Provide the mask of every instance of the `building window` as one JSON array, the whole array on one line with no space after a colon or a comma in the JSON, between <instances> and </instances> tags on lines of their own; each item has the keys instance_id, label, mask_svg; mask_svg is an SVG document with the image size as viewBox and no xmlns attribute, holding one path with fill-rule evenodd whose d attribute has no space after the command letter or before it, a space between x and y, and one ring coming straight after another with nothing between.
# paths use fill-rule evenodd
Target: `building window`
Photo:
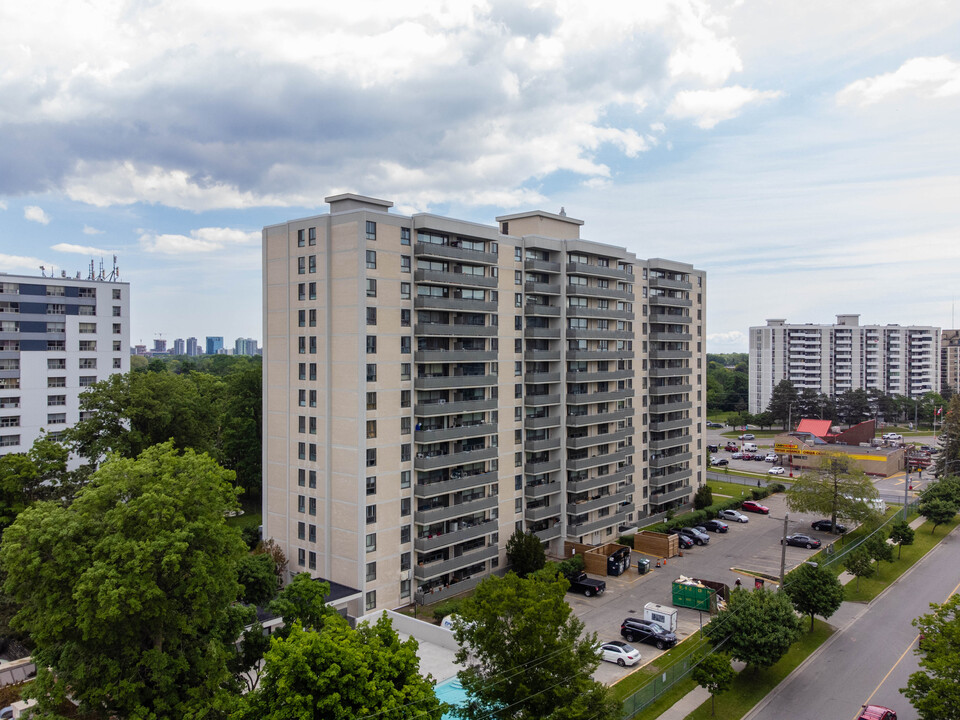
<instances>
[{"instance_id":1,"label":"building window","mask_svg":"<svg viewBox=\"0 0 960 720\"><path fill-rule=\"evenodd\" d=\"M516 272L515 270L515 285L521 285L523 281L522 271L517 270Z\"/></svg>"},{"instance_id":2,"label":"building window","mask_svg":"<svg viewBox=\"0 0 960 720\"><path fill-rule=\"evenodd\" d=\"M376 551L377 544L376 539L376 533L371 533L366 535L366 540L365 544L366 548L366 552L372 552Z\"/></svg>"},{"instance_id":3,"label":"building window","mask_svg":"<svg viewBox=\"0 0 960 720\"><path fill-rule=\"evenodd\" d=\"M66 378L58 376L56 377L48 377L47 380L48 380L47 387L52 388L66 387Z\"/></svg>"},{"instance_id":4,"label":"building window","mask_svg":"<svg viewBox=\"0 0 960 720\"><path fill-rule=\"evenodd\" d=\"M401 498L400 504L401 516L405 517L411 515L411 498Z\"/></svg>"},{"instance_id":5,"label":"building window","mask_svg":"<svg viewBox=\"0 0 960 720\"><path fill-rule=\"evenodd\" d=\"M0 417L0 427L20 427L20 416L8 416L6 417Z\"/></svg>"},{"instance_id":6,"label":"building window","mask_svg":"<svg viewBox=\"0 0 960 720\"><path fill-rule=\"evenodd\" d=\"M301 567L305 566L306 551L302 548L298 548L298 565Z\"/></svg>"},{"instance_id":7,"label":"building window","mask_svg":"<svg viewBox=\"0 0 960 720\"><path fill-rule=\"evenodd\" d=\"M400 554L400 570L403 571L409 570L411 567L411 552L406 552Z\"/></svg>"},{"instance_id":8,"label":"building window","mask_svg":"<svg viewBox=\"0 0 960 720\"><path fill-rule=\"evenodd\" d=\"M316 482L317 474L315 470L310 470L308 474L308 487L316 489Z\"/></svg>"},{"instance_id":9,"label":"building window","mask_svg":"<svg viewBox=\"0 0 960 720\"><path fill-rule=\"evenodd\" d=\"M372 221L366 221L366 239L371 240L376 240L376 222Z\"/></svg>"},{"instance_id":10,"label":"building window","mask_svg":"<svg viewBox=\"0 0 960 720\"><path fill-rule=\"evenodd\" d=\"M96 369L97 365L97 358L79 358L79 369Z\"/></svg>"},{"instance_id":11,"label":"building window","mask_svg":"<svg viewBox=\"0 0 960 720\"><path fill-rule=\"evenodd\" d=\"M95 352L97 349L97 344L95 340L79 340L79 351L86 351Z\"/></svg>"},{"instance_id":12,"label":"building window","mask_svg":"<svg viewBox=\"0 0 960 720\"><path fill-rule=\"evenodd\" d=\"M306 540L306 524L303 522L298 522L298 539L302 540Z\"/></svg>"},{"instance_id":13,"label":"building window","mask_svg":"<svg viewBox=\"0 0 960 720\"><path fill-rule=\"evenodd\" d=\"M367 307L366 310L366 324L375 326L377 323L377 307Z\"/></svg>"},{"instance_id":14,"label":"building window","mask_svg":"<svg viewBox=\"0 0 960 720\"><path fill-rule=\"evenodd\" d=\"M400 370L401 380L411 380L411 363L400 363Z\"/></svg>"},{"instance_id":15,"label":"building window","mask_svg":"<svg viewBox=\"0 0 960 720\"><path fill-rule=\"evenodd\" d=\"M298 283L298 300L303 302L306 298L306 283Z\"/></svg>"},{"instance_id":16,"label":"building window","mask_svg":"<svg viewBox=\"0 0 960 720\"><path fill-rule=\"evenodd\" d=\"M401 390L401 407L410 407L411 401L411 391L407 390Z\"/></svg>"},{"instance_id":17,"label":"building window","mask_svg":"<svg viewBox=\"0 0 960 720\"><path fill-rule=\"evenodd\" d=\"M47 406L66 406L66 395L48 395L48 399Z\"/></svg>"},{"instance_id":18,"label":"building window","mask_svg":"<svg viewBox=\"0 0 960 720\"><path fill-rule=\"evenodd\" d=\"M316 525L310 524L308 527L308 541L312 543L316 543Z\"/></svg>"},{"instance_id":19,"label":"building window","mask_svg":"<svg viewBox=\"0 0 960 720\"><path fill-rule=\"evenodd\" d=\"M411 460L411 445L409 443L401 445L401 462L407 462Z\"/></svg>"},{"instance_id":20,"label":"building window","mask_svg":"<svg viewBox=\"0 0 960 720\"><path fill-rule=\"evenodd\" d=\"M376 336L367 335L366 338L366 354L375 354L377 351L376 347L377 345L376 340Z\"/></svg>"},{"instance_id":21,"label":"building window","mask_svg":"<svg viewBox=\"0 0 960 720\"><path fill-rule=\"evenodd\" d=\"M376 449L366 449L366 467L372 467L376 466L377 462L377 453Z\"/></svg>"},{"instance_id":22,"label":"building window","mask_svg":"<svg viewBox=\"0 0 960 720\"><path fill-rule=\"evenodd\" d=\"M305 247L305 230L299 229L297 232L297 247Z\"/></svg>"},{"instance_id":23,"label":"building window","mask_svg":"<svg viewBox=\"0 0 960 720\"><path fill-rule=\"evenodd\" d=\"M49 370L66 369L66 360L62 358L48 358L47 363L47 369Z\"/></svg>"},{"instance_id":24,"label":"building window","mask_svg":"<svg viewBox=\"0 0 960 720\"><path fill-rule=\"evenodd\" d=\"M316 515L317 509L316 498L311 497L308 500L309 515L314 516Z\"/></svg>"},{"instance_id":25,"label":"building window","mask_svg":"<svg viewBox=\"0 0 960 720\"><path fill-rule=\"evenodd\" d=\"M366 392L366 410L377 410L377 394L374 390L374 392Z\"/></svg>"},{"instance_id":26,"label":"building window","mask_svg":"<svg viewBox=\"0 0 960 720\"><path fill-rule=\"evenodd\" d=\"M302 495L298 495L298 511L302 513L306 512L306 497Z\"/></svg>"},{"instance_id":27,"label":"building window","mask_svg":"<svg viewBox=\"0 0 960 720\"><path fill-rule=\"evenodd\" d=\"M306 483L306 470L302 468L298 468L298 486L304 487Z\"/></svg>"},{"instance_id":28,"label":"building window","mask_svg":"<svg viewBox=\"0 0 960 720\"><path fill-rule=\"evenodd\" d=\"M401 350L400 350L402 354L407 354L411 353L411 338L408 336L401 336L400 341Z\"/></svg>"},{"instance_id":29,"label":"building window","mask_svg":"<svg viewBox=\"0 0 960 720\"><path fill-rule=\"evenodd\" d=\"M401 309L400 313L401 325L403 327L411 327L411 311L408 309Z\"/></svg>"},{"instance_id":30,"label":"building window","mask_svg":"<svg viewBox=\"0 0 960 720\"><path fill-rule=\"evenodd\" d=\"M315 254L308 257L308 272L311 274L315 274L317 270L316 258Z\"/></svg>"},{"instance_id":31,"label":"building window","mask_svg":"<svg viewBox=\"0 0 960 720\"><path fill-rule=\"evenodd\" d=\"M377 436L377 420L367 420L366 423L366 435L367 439L375 439Z\"/></svg>"},{"instance_id":32,"label":"building window","mask_svg":"<svg viewBox=\"0 0 960 720\"><path fill-rule=\"evenodd\" d=\"M407 282L400 282L400 289L401 299L410 299L411 295L411 284Z\"/></svg>"},{"instance_id":33,"label":"building window","mask_svg":"<svg viewBox=\"0 0 960 720\"><path fill-rule=\"evenodd\" d=\"M120 358L114 358L113 361L113 368L116 369L121 369L122 365L122 359Z\"/></svg>"},{"instance_id":34,"label":"building window","mask_svg":"<svg viewBox=\"0 0 960 720\"><path fill-rule=\"evenodd\" d=\"M376 494L377 487L377 483L376 476L366 476L366 495L370 496Z\"/></svg>"},{"instance_id":35,"label":"building window","mask_svg":"<svg viewBox=\"0 0 960 720\"><path fill-rule=\"evenodd\" d=\"M409 470L401 471L400 488L409 488L411 485L411 473Z\"/></svg>"},{"instance_id":36,"label":"building window","mask_svg":"<svg viewBox=\"0 0 960 720\"><path fill-rule=\"evenodd\" d=\"M368 363L366 366L366 382L375 382L377 379L377 365L374 363Z\"/></svg>"},{"instance_id":37,"label":"building window","mask_svg":"<svg viewBox=\"0 0 960 720\"><path fill-rule=\"evenodd\" d=\"M376 562L371 562L366 564L366 581L371 582L376 580Z\"/></svg>"},{"instance_id":38,"label":"building window","mask_svg":"<svg viewBox=\"0 0 960 720\"><path fill-rule=\"evenodd\" d=\"M301 255L298 259L298 264L297 271L299 275L306 274L306 257Z\"/></svg>"},{"instance_id":39,"label":"building window","mask_svg":"<svg viewBox=\"0 0 960 720\"><path fill-rule=\"evenodd\" d=\"M400 585L400 598L409 598L411 594L411 582L408 578L407 580L401 580Z\"/></svg>"},{"instance_id":40,"label":"building window","mask_svg":"<svg viewBox=\"0 0 960 720\"><path fill-rule=\"evenodd\" d=\"M308 245L315 246L317 237L316 234L316 227L312 227L308 229Z\"/></svg>"},{"instance_id":41,"label":"building window","mask_svg":"<svg viewBox=\"0 0 960 720\"><path fill-rule=\"evenodd\" d=\"M411 257L407 255L400 255L401 265L401 272L406 273L411 273Z\"/></svg>"},{"instance_id":42,"label":"building window","mask_svg":"<svg viewBox=\"0 0 960 720\"><path fill-rule=\"evenodd\" d=\"M112 311L112 316L115 317L121 317L122 315L121 311L121 307L117 306L113 306Z\"/></svg>"},{"instance_id":43,"label":"building window","mask_svg":"<svg viewBox=\"0 0 960 720\"><path fill-rule=\"evenodd\" d=\"M376 591L372 590L367 592L365 596L365 608L367 612L375 610L376 606Z\"/></svg>"},{"instance_id":44,"label":"building window","mask_svg":"<svg viewBox=\"0 0 960 720\"><path fill-rule=\"evenodd\" d=\"M401 527L400 540L401 544L406 544L411 542L411 530L409 525Z\"/></svg>"},{"instance_id":45,"label":"building window","mask_svg":"<svg viewBox=\"0 0 960 720\"><path fill-rule=\"evenodd\" d=\"M400 429L401 435L409 435L411 432L411 419L408 417L400 417Z\"/></svg>"},{"instance_id":46,"label":"building window","mask_svg":"<svg viewBox=\"0 0 960 720\"><path fill-rule=\"evenodd\" d=\"M308 285L308 300L317 300L316 286L316 282L309 282Z\"/></svg>"},{"instance_id":47,"label":"building window","mask_svg":"<svg viewBox=\"0 0 960 720\"><path fill-rule=\"evenodd\" d=\"M377 283L376 279L368 278L366 281L366 297L377 297Z\"/></svg>"},{"instance_id":48,"label":"building window","mask_svg":"<svg viewBox=\"0 0 960 720\"><path fill-rule=\"evenodd\" d=\"M301 441L298 445L298 459L305 460L306 458L306 444Z\"/></svg>"},{"instance_id":49,"label":"building window","mask_svg":"<svg viewBox=\"0 0 960 720\"><path fill-rule=\"evenodd\" d=\"M317 445L314 443L309 443L309 460L316 461L317 457Z\"/></svg>"},{"instance_id":50,"label":"building window","mask_svg":"<svg viewBox=\"0 0 960 720\"><path fill-rule=\"evenodd\" d=\"M376 269L376 251L372 250L366 250L366 267L369 269Z\"/></svg>"},{"instance_id":51,"label":"building window","mask_svg":"<svg viewBox=\"0 0 960 720\"><path fill-rule=\"evenodd\" d=\"M401 228L400 231L401 245L411 245L411 232L410 228Z\"/></svg>"},{"instance_id":52,"label":"building window","mask_svg":"<svg viewBox=\"0 0 960 720\"><path fill-rule=\"evenodd\" d=\"M316 565L317 557L315 551L310 551L308 554L308 569L316 569Z\"/></svg>"}]
</instances>

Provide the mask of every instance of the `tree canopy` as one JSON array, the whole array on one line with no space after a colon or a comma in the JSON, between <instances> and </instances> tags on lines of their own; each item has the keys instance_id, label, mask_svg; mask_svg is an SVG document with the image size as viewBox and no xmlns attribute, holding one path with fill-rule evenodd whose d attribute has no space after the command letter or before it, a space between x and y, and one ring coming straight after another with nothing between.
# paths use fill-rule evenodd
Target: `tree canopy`
<instances>
[{"instance_id":1,"label":"tree canopy","mask_svg":"<svg viewBox=\"0 0 960 720\"><path fill-rule=\"evenodd\" d=\"M711 714L715 716L715 704L716 696L729 690L737 674L731 665L729 656L722 653L711 653L702 659L693 670L692 677L697 684L705 689L711 694L712 710Z\"/></svg>"},{"instance_id":2,"label":"tree canopy","mask_svg":"<svg viewBox=\"0 0 960 720\"><path fill-rule=\"evenodd\" d=\"M799 420L799 416L793 414L791 405L795 406L797 404L798 394L794 385L789 380L785 379L779 382L773 389L770 401L766 410L773 417L775 421L781 422L784 429L794 429L786 427L795 418Z\"/></svg>"},{"instance_id":3,"label":"tree canopy","mask_svg":"<svg viewBox=\"0 0 960 720\"><path fill-rule=\"evenodd\" d=\"M869 477L855 466L849 458L841 454L823 455L818 466L794 479L792 486L786 492L787 504L791 511L816 513L829 516L834 527L838 518L846 518L861 522L875 518L877 514L869 501L878 498L878 492Z\"/></svg>"},{"instance_id":4,"label":"tree canopy","mask_svg":"<svg viewBox=\"0 0 960 720\"><path fill-rule=\"evenodd\" d=\"M724 649L730 656L745 663L754 669L769 667L779 660L801 635L801 622L795 613L789 597L786 593L777 593L766 589L742 590L732 592L728 604L705 629L708 638L716 645L725 640Z\"/></svg>"},{"instance_id":5,"label":"tree canopy","mask_svg":"<svg viewBox=\"0 0 960 720\"><path fill-rule=\"evenodd\" d=\"M512 569L519 577L524 577L543 568L546 562L546 558L542 542L533 533L525 533L518 528L508 540L505 550Z\"/></svg>"},{"instance_id":6,"label":"tree canopy","mask_svg":"<svg viewBox=\"0 0 960 720\"><path fill-rule=\"evenodd\" d=\"M900 690L910 701L922 720L960 720L960 611L960 595L954 594L946 603L931 605L933 612L915 619L913 623L924 637L918 651L920 670L910 676L907 687Z\"/></svg>"},{"instance_id":7,"label":"tree canopy","mask_svg":"<svg viewBox=\"0 0 960 720\"><path fill-rule=\"evenodd\" d=\"M596 635L583 636L583 622L574 616L564 598L569 582L556 575L556 568L548 568L524 579L511 572L502 578L493 576L480 583L472 596L462 602L455 625L455 636L461 647L455 659L466 668L457 674L468 696L467 704L457 712L465 720L481 720L497 709L509 709L509 716L515 720L619 720L623 708L612 699L607 688L590 676L599 664Z\"/></svg>"},{"instance_id":8,"label":"tree canopy","mask_svg":"<svg viewBox=\"0 0 960 720\"><path fill-rule=\"evenodd\" d=\"M898 545L898 560L902 552L902 546L906 545L908 546L913 544L915 537L915 532L906 521L900 520L892 524L889 536L890 540L894 542Z\"/></svg>"},{"instance_id":9,"label":"tree canopy","mask_svg":"<svg viewBox=\"0 0 960 720\"><path fill-rule=\"evenodd\" d=\"M819 565L804 563L789 574L784 586L784 590L790 598L796 611L810 616L810 630L813 631L815 615L819 615L826 620L839 609L843 601L844 591L839 579L832 573Z\"/></svg>"},{"instance_id":10,"label":"tree canopy","mask_svg":"<svg viewBox=\"0 0 960 720\"><path fill-rule=\"evenodd\" d=\"M29 691L37 698L41 711L51 712L68 693L90 717L180 717L227 708L232 697L223 689L231 677L225 663L247 617L235 602L241 594L235 563L247 551L237 530L226 525L223 513L237 506L232 474L207 457L189 450L179 455L170 442L143 451L136 459L109 456L69 506L46 500L25 509L3 535L0 562L7 574L4 589L20 607L11 624L32 637L38 678Z\"/></svg>"}]
</instances>

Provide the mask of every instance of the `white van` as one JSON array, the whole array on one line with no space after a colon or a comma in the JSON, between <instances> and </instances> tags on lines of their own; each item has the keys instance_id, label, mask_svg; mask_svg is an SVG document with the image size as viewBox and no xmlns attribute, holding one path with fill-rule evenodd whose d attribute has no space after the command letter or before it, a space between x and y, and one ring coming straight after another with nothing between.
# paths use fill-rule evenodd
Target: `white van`
<instances>
[{"instance_id":1,"label":"white van","mask_svg":"<svg viewBox=\"0 0 960 720\"><path fill-rule=\"evenodd\" d=\"M757 444L752 442L745 442L742 447L742 452L757 452L758 448Z\"/></svg>"}]
</instances>

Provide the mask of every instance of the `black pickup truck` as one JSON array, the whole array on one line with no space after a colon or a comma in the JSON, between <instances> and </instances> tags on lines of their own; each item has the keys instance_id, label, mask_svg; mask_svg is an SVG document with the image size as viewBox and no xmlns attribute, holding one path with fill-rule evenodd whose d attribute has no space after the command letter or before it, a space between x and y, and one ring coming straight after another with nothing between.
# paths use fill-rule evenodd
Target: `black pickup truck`
<instances>
[{"instance_id":1,"label":"black pickup truck","mask_svg":"<svg viewBox=\"0 0 960 720\"><path fill-rule=\"evenodd\" d=\"M586 573L582 573L566 576L570 584L568 591L580 592L587 597L601 594L605 591L606 585L605 581L592 579L588 577Z\"/></svg>"}]
</instances>

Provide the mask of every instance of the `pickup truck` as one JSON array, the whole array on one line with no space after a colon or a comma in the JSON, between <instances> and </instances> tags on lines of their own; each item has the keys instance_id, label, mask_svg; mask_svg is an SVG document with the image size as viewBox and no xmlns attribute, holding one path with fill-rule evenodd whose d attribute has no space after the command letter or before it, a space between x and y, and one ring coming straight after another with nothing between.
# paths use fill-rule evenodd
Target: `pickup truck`
<instances>
[{"instance_id":1,"label":"pickup truck","mask_svg":"<svg viewBox=\"0 0 960 720\"><path fill-rule=\"evenodd\" d=\"M568 591L580 592L587 597L601 594L605 591L606 585L605 581L590 579L584 571L580 573L566 576L570 584Z\"/></svg>"}]
</instances>

